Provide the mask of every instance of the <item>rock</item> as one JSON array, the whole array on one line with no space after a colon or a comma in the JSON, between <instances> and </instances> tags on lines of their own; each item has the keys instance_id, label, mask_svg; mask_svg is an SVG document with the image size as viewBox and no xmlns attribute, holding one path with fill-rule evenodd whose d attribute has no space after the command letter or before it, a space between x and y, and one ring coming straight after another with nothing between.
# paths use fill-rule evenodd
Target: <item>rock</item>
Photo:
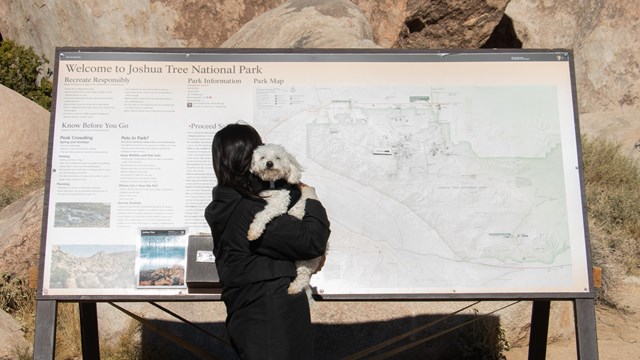
<instances>
[{"instance_id":1,"label":"rock","mask_svg":"<svg viewBox=\"0 0 640 360\"><path fill-rule=\"evenodd\" d=\"M509 0L481 0L473 1L461 0L439 1L415 1L405 0L397 1L387 0L379 1L353 0L356 4L362 8L372 24L375 34L375 40L382 46L390 46L402 48L478 48L485 43L502 17Z\"/></svg>"},{"instance_id":2,"label":"rock","mask_svg":"<svg viewBox=\"0 0 640 360\"><path fill-rule=\"evenodd\" d=\"M621 153L636 161L640 165L640 111L610 111L608 112L601 112L582 114L580 116L580 129L583 134L598 137L602 137L621 144Z\"/></svg>"},{"instance_id":3,"label":"rock","mask_svg":"<svg viewBox=\"0 0 640 360\"><path fill-rule=\"evenodd\" d=\"M12 40L19 44L33 47L39 55L41 51L53 63L56 46L103 46L126 47L217 47L244 24L258 15L281 4L285 0L236 0L220 1L198 0L185 1L181 0L80 0L54 1L38 0L34 1L4 0L0 4L0 32L3 38Z\"/></svg>"},{"instance_id":4,"label":"rock","mask_svg":"<svg viewBox=\"0 0 640 360\"><path fill-rule=\"evenodd\" d=\"M385 48L391 47L397 40L407 18L411 16L407 7L407 0L352 0L352 2L358 6L368 19L373 32L373 39L375 43Z\"/></svg>"},{"instance_id":5,"label":"rock","mask_svg":"<svg viewBox=\"0 0 640 360\"><path fill-rule=\"evenodd\" d=\"M580 113L587 113L622 110L640 110L640 54L637 50L640 46L640 28L638 24L640 9L636 0L610 0L590 1L574 0L560 1L548 0L542 1L512 0L504 12L512 19L516 33L526 48L566 48L574 51L578 100Z\"/></svg>"},{"instance_id":6,"label":"rock","mask_svg":"<svg viewBox=\"0 0 640 360\"><path fill-rule=\"evenodd\" d=\"M20 185L34 176L40 176L44 171L46 162L50 115L48 111L14 91L0 84L0 184L13 184Z\"/></svg>"},{"instance_id":7,"label":"rock","mask_svg":"<svg viewBox=\"0 0 640 360\"><path fill-rule=\"evenodd\" d=\"M246 24L235 34L221 45L222 47L237 48L373 48L378 47L373 41L373 35L367 19L357 7L347 0L323 0L319 1L303 0L291 0L263 14Z\"/></svg>"},{"instance_id":8,"label":"rock","mask_svg":"<svg viewBox=\"0 0 640 360\"><path fill-rule=\"evenodd\" d=\"M26 340L20 326L10 315L3 311L0 311L0 359L14 359L21 358L19 354L31 354L27 350L31 348L31 344Z\"/></svg>"},{"instance_id":9,"label":"rock","mask_svg":"<svg viewBox=\"0 0 640 360\"><path fill-rule=\"evenodd\" d=\"M40 245L43 208L44 189L40 189L31 193L19 200L11 204L0 211L0 275L5 272L15 274L24 279L28 278L30 269L38 265Z\"/></svg>"},{"instance_id":10,"label":"rock","mask_svg":"<svg viewBox=\"0 0 640 360\"><path fill-rule=\"evenodd\" d=\"M179 0L114 0L107 2L99 0L72 0L61 2L7 0L0 3L0 18L6 19L0 25L0 33L6 39L11 39L22 45L30 46L53 62L56 46L172 47L218 47L246 23L263 13L283 4L285 0L234 0L219 2L204 0L183 1ZM345 1L345 8L338 9L333 1L299 0L290 3L295 7L304 6L298 10L305 14L319 14L337 18L339 13L330 14L326 11L353 11L353 2L369 21L372 33L370 40L384 47L454 48L476 48L484 43L502 17L502 12L509 0L494 0L456 1L363 0ZM347 29L346 36L361 32L360 25L353 23L356 27ZM298 25L308 30L313 29L313 25L298 21ZM310 17L306 19L317 24L320 19ZM284 29L294 28L289 24L282 24ZM372 47L368 42L357 47Z\"/></svg>"}]
</instances>

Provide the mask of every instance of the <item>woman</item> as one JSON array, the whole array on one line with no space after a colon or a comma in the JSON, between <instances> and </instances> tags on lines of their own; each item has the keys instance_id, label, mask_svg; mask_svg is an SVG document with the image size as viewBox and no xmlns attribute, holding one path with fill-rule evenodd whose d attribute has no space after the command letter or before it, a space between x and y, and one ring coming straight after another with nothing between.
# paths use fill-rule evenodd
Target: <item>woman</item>
<instances>
[{"instance_id":1,"label":"woman","mask_svg":"<svg viewBox=\"0 0 640 360\"><path fill-rule=\"evenodd\" d=\"M302 221L286 214L271 221L260 238L254 241L247 240L248 228L255 214L264 208L266 202L251 188L249 171L253 150L263 143L255 129L248 125L230 124L216 133L212 143L213 168L219 184L213 189L213 199L205 211L205 217L211 229L214 241L214 252L218 273L223 284L222 298L227 308L227 329L232 345L242 359L313 359L313 340L308 300L304 292L291 296L286 292L290 282L296 276L295 261L323 256L330 232L327 214L320 202L311 199L307 200L305 214ZM315 189L302 184L301 191L315 195Z\"/></svg>"}]
</instances>

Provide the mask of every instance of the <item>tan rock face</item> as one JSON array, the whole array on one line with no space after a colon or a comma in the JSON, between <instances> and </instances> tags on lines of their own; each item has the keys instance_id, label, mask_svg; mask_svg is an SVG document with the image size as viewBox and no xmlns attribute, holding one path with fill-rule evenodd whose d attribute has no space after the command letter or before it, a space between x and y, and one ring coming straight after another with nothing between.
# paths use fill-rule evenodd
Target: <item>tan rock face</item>
<instances>
[{"instance_id":1,"label":"tan rock face","mask_svg":"<svg viewBox=\"0 0 640 360\"><path fill-rule=\"evenodd\" d=\"M574 51L579 108L581 113L617 110L640 110L640 28L639 24L640 10L637 0L610 0L590 1L574 0L560 1L548 0L544 1L512 0L504 12L512 18L516 32L526 48L568 48Z\"/></svg>"},{"instance_id":2,"label":"tan rock face","mask_svg":"<svg viewBox=\"0 0 640 360\"><path fill-rule=\"evenodd\" d=\"M397 40L400 33L405 26L404 23L409 15L407 7L407 0L380 0L376 1L366 0L353 0L352 2L358 6L368 19L371 25L374 35L374 41L379 45L385 48L391 47Z\"/></svg>"},{"instance_id":3,"label":"tan rock face","mask_svg":"<svg viewBox=\"0 0 640 360\"><path fill-rule=\"evenodd\" d=\"M151 4L159 9L163 7L169 9L174 13L173 38L184 40L184 45L188 47L216 47L231 36L243 25L266 11L272 9L285 1L283 0L261 0L245 1L241 0L225 1L195 1L173 0L150 0Z\"/></svg>"},{"instance_id":4,"label":"tan rock face","mask_svg":"<svg viewBox=\"0 0 640 360\"><path fill-rule=\"evenodd\" d=\"M3 311L0 311L0 359L12 359L16 358L16 350L20 350L29 349L31 345L24 337L20 324L9 315Z\"/></svg>"},{"instance_id":5,"label":"tan rock face","mask_svg":"<svg viewBox=\"0 0 640 360\"><path fill-rule=\"evenodd\" d=\"M26 181L29 176L42 173L46 163L50 113L37 104L25 98L7 87L0 85L0 184L9 183L19 185L21 181Z\"/></svg>"},{"instance_id":6,"label":"tan rock face","mask_svg":"<svg viewBox=\"0 0 640 360\"><path fill-rule=\"evenodd\" d=\"M616 112L597 112L580 115L580 127L581 133L595 137L602 137L620 144L621 153L640 164L640 111L620 111Z\"/></svg>"},{"instance_id":7,"label":"tan rock face","mask_svg":"<svg viewBox=\"0 0 640 360\"><path fill-rule=\"evenodd\" d=\"M189 1L175 0L73 0L52 2L43 0L36 1L7 0L0 2L0 18L7 21L0 22L0 34L23 45L31 46L52 61L57 46L169 47L218 47L248 22L261 14L282 4L285 0L234 0L222 1L196 0ZM383 47L444 48L475 48L483 44L501 19L504 8L509 0L442 1L408 0L355 0L350 3L358 6L370 23L373 34L372 41ZM290 3L302 9L313 7L326 18L339 18L340 14L331 1L298 0ZM261 34L263 41L269 39L271 33ZM299 23L307 28L312 28L311 24ZM318 19L306 18L312 23Z\"/></svg>"},{"instance_id":8,"label":"tan rock face","mask_svg":"<svg viewBox=\"0 0 640 360\"><path fill-rule=\"evenodd\" d=\"M38 265L43 210L44 188L36 191L13 203L0 211L0 274L5 273L16 274L22 278L28 278L30 269Z\"/></svg>"},{"instance_id":9,"label":"tan rock face","mask_svg":"<svg viewBox=\"0 0 640 360\"><path fill-rule=\"evenodd\" d=\"M510 0L440 1L410 0L382 0L378 1L364 0L353 0L362 10L369 20L373 29L375 42L383 47L416 48L477 48L484 44L502 18L504 10Z\"/></svg>"},{"instance_id":10,"label":"tan rock face","mask_svg":"<svg viewBox=\"0 0 640 360\"><path fill-rule=\"evenodd\" d=\"M37 1L5 0L0 3L0 32L4 39L11 39L22 45L31 46L39 53L43 53L52 63L55 53L55 47L68 46L158 47L217 47L244 24L261 13L280 4L285 0L234 0L222 1L196 0L191 1L173 0L99 0Z\"/></svg>"},{"instance_id":11,"label":"tan rock face","mask_svg":"<svg viewBox=\"0 0 640 360\"><path fill-rule=\"evenodd\" d=\"M323 0L319 1L299 0L291 0L249 22L230 38L222 44L222 47L241 48L367 48L378 47L372 41L373 35L367 19L357 7L347 0Z\"/></svg>"}]
</instances>

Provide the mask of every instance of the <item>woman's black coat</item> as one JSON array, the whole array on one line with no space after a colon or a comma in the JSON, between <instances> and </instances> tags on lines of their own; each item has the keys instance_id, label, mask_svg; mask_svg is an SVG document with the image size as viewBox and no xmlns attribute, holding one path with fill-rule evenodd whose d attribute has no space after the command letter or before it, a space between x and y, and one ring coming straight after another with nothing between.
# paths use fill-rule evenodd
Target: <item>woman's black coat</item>
<instances>
[{"instance_id":1,"label":"woman's black coat","mask_svg":"<svg viewBox=\"0 0 640 360\"><path fill-rule=\"evenodd\" d=\"M289 295L286 291L291 280L296 276L295 261L314 258L324 254L330 231L326 212L319 201L311 199L306 200L305 216L300 220L286 214L272 220L267 226L262 236L254 241L247 240L248 228L256 213L264 208L264 200L244 197L234 189L216 186L213 191L213 200L205 209L205 217L211 228L214 241L214 253L218 273L223 284L222 298L227 308L227 329L233 346L243 359L312 359L313 342L308 303L305 294Z\"/></svg>"}]
</instances>

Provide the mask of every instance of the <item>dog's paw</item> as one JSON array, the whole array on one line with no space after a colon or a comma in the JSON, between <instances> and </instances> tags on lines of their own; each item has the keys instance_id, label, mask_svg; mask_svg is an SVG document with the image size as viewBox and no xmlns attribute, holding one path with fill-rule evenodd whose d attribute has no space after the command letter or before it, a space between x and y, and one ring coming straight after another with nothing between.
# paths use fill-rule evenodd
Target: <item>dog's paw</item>
<instances>
[{"instance_id":1,"label":"dog's paw","mask_svg":"<svg viewBox=\"0 0 640 360\"><path fill-rule=\"evenodd\" d=\"M262 234L265 228L255 224L251 224L248 231L247 237L249 241L253 241L259 238Z\"/></svg>"},{"instance_id":2,"label":"dog's paw","mask_svg":"<svg viewBox=\"0 0 640 360\"><path fill-rule=\"evenodd\" d=\"M288 293L288 294L292 295L300 293L303 289L305 287L300 286L299 284L295 284L293 281L289 286L287 291Z\"/></svg>"},{"instance_id":3,"label":"dog's paw","mask_svg":"<svg viewBox=\"0 0 640 360\"><path fill-rule=\"evenodd\" d=\"M302 219L304 216L305 211L304 206L298 206L298 204L295 204L288 212L288 214L295 217L299 219Z\"/></svg>"}]
</instances>

